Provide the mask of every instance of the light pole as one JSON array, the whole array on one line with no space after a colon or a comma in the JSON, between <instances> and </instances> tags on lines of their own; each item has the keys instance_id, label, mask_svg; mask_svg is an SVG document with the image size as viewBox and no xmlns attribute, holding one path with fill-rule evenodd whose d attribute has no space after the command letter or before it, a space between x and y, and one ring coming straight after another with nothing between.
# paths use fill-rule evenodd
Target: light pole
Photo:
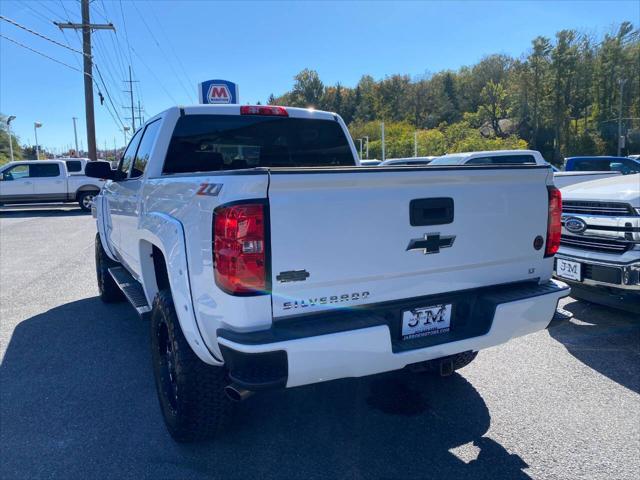
<instances>
[{"instance_id":1,"label":"light pole","mask_svg":"<svg viewBox=\"0 0 640 480\"><path fill-rule=\"evenodd\" d=\"M12 115L7 118L7 128L9 140L10 152L10 158L13 163L14 160L14 156L12 143L13 143L11 131L11 123L16 117Z\"/></svg>"},{"instance_id":2,"label":"light pole","mask_svg":"<svg viewBox=\"0 0 640 480\"><path fill-rule=\"evenodd\" d=\"M363 142L363 138L359 138L357 139L359 142L359 155L361 161L363 157L362 158Z\"/></svg>"},{"instance_id":3,"label":"light pole","mask_svg":"<svg viewBox=\"0 0 640 480\"><path fill-rule=\"evenodd\" d=\"M79 157L78 146L77 132L76 123L77 117L72 117L74 130L75 146L76 155L74 156Z\"/></svg>"},{"instance_id":4,"label":"light pole","mask_svg":"<svg viewBox=\"0 0 640 480\"><path fill-rule=\"evenodd\" d=\"M620 89L618 124L617 156L621 156L622 142L622 119L623 97L623 89L625 82L626 84L626 79L619 79Z\"/></svg>"},{"instance_id":5,"label":"light pole","mask_svg":"<svg viewBox=\"0 0 640 480\"><path fill-rule=\"evenodd\" d=\"M367 136L363 136L363 137L366 141L366 157L368 160L369 156L369 137Z\"/></svg>"},{"instance_id":6,"label":"light pole","mask_svg":"<svg viewBox=\"0 0 640 480\"><path fill-rule=\"evenodd\" d=\"M381 160L384 161L385 159L385 129L384 122L381 122L381 144L382 148L381 155Z\"/></svg>"},{"instance_id":7,"label":"light pole","mask_svg":"<svg viewBox=\"0 0 640 480\"><path fill-rule=\"evenodd\" d=\"M38 122L34 122L34 128L36 152L36 159L39 160L39 148L37 136L37 129L42 127L42 123Z\"/></svg>"}]
</instances>

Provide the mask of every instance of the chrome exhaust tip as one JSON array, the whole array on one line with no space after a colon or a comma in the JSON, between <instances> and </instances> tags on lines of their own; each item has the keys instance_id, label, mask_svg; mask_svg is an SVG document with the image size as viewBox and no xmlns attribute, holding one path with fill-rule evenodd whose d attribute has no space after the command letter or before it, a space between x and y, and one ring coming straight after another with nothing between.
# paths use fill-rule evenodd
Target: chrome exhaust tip
<instances>
[{"instance_id":1,"label":"chrome exhaust tip","mask_svg":"<svg viewBox=\"0 0 640 480\"><path fill-rule=\"evenodd\" d=\"M251 391L232 383L232 384L228 385L224 388L224 392L231 401L237 402L241 402L252 396L255 392Z\"/></svg>"}]
</instances>

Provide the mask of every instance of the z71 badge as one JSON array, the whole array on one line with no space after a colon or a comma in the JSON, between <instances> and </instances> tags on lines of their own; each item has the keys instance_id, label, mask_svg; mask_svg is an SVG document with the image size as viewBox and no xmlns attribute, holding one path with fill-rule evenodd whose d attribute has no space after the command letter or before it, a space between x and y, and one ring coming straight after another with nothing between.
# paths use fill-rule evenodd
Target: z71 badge
<instances>
[{"instance_id":1,"label":"z71 badge","mask_svg":"<svg viewBox=\"0 0 640 480\"><path fill-rule=\"evenodd\" d=\"M366 299L370 296L370 292L366 291L362 292L356 292L349 294L345 294L312 298L302 299L283 303L283 310L295 309L318 306L319 305L336 305L338 304Z\"/></svg>"},{"instance_id":2,"label":"z71 badge","mask_svg":"<svg viewBox=\"0 0 640 480\"><path fill-rule=\"evenodd\" d=\"M207 196L218 196L219 193L222 187L222 184L218 184L202 183L196 192L196 195Z\"/></svg>"}]
</instances>

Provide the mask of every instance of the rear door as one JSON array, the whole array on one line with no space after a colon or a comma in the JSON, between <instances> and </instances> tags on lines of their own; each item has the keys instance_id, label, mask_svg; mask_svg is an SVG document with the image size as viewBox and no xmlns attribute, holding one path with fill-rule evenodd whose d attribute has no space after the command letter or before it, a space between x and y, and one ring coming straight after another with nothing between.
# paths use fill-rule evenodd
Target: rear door
<instances>
[{"instance_id":1,"label":"rear door","mask_svg":"<svg viewBox=\"0 0 640 480\"><path fill-rule=\"evenodd\" d=\"M129 266L135 273L140 271L138 248L139 248L139 237L137 232L141 206L140 197L144 175L161 123L159 119L148 124L144 129L130 169L128 179L119 183L118 187L118 200L121 215L118 220L121 238L120 243L121 253Z\"/></svg>"},{"instance_id":2,"label":"rear door","mask_svg":"<svg viewBox=\"0 0 640 480\"><path fill-rule=\"evenodd\" d=\"M67 181L66 172L62 169L60 164L49 162L31 164L30 169L30 176L33 182L35 195L39 200L46 201L56 201L67 200Z\"/></svg>"},{"instance_id":3,"label":"rear door","mask_svg":"<svg viewBox=\"0 0 640 480\"><path fill-rule=\"evenodd\" d=\"M546 180L550 170L545 166L517 167L464 167L411 169L366 168L328 171L272 171L269 189L273 306L274 318L334 308L381 302L538 278L550 274L551 264L544 256L544 247L534 248L535 237L546 238L548 203Z\"/></svg>"}]
</instances>

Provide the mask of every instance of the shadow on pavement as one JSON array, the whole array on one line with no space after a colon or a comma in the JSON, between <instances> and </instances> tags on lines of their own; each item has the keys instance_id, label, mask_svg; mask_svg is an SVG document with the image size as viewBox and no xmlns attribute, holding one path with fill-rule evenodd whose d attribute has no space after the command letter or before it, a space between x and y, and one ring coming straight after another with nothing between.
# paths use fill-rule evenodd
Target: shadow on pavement
<instances>
[{"instance_id":1,"label":"shadow on pavement","mask_svg":"<svg viewBox=\"0 0 640 480\"><path fill-rule=\"evenodd\" d=\"M42 217L71 216L83 216L90 215L90 212L84 212L75 204L53 204L51 205L39 205L35 206L31 205L7 206L0 208L0 218L19 218Z\"/></svg>"},{"instance_id":2,"label":"shadow on pavement","mask_svg":"<svg viewBox=\"0 0 640 480\"><path fill-rule=\"evenodd\" d=\"M166 432L157 402L149 357L147 324L139 320L128 304L104 305L95 297L66 304L20 322L11 337L0 370L1 389L0 476L4 479L44 477L63 478L294 478L456 478L527 479L525 462L485 435L490 427L490 413L476 389L462 375L440 378L402 371L360 379L349 379L257 395L242 404L232 431L212 442L189 445L175 444Z\"/></svg>"},{"instance_id":3,"label":"shadow on pavement","mask_svg":"<svg viewBox=\"0 0 640 480\"><path fill-rule=\"evenodd\" d=\"M562 343L570 353L586 365L636 393L640 393L640 368L638 361L640 350L640 321L635 314L583 301L575 301L562 306L573 314L574 318L568 323L549 329L550 335L556 340Z\"/></svg>"}]
</instances>

